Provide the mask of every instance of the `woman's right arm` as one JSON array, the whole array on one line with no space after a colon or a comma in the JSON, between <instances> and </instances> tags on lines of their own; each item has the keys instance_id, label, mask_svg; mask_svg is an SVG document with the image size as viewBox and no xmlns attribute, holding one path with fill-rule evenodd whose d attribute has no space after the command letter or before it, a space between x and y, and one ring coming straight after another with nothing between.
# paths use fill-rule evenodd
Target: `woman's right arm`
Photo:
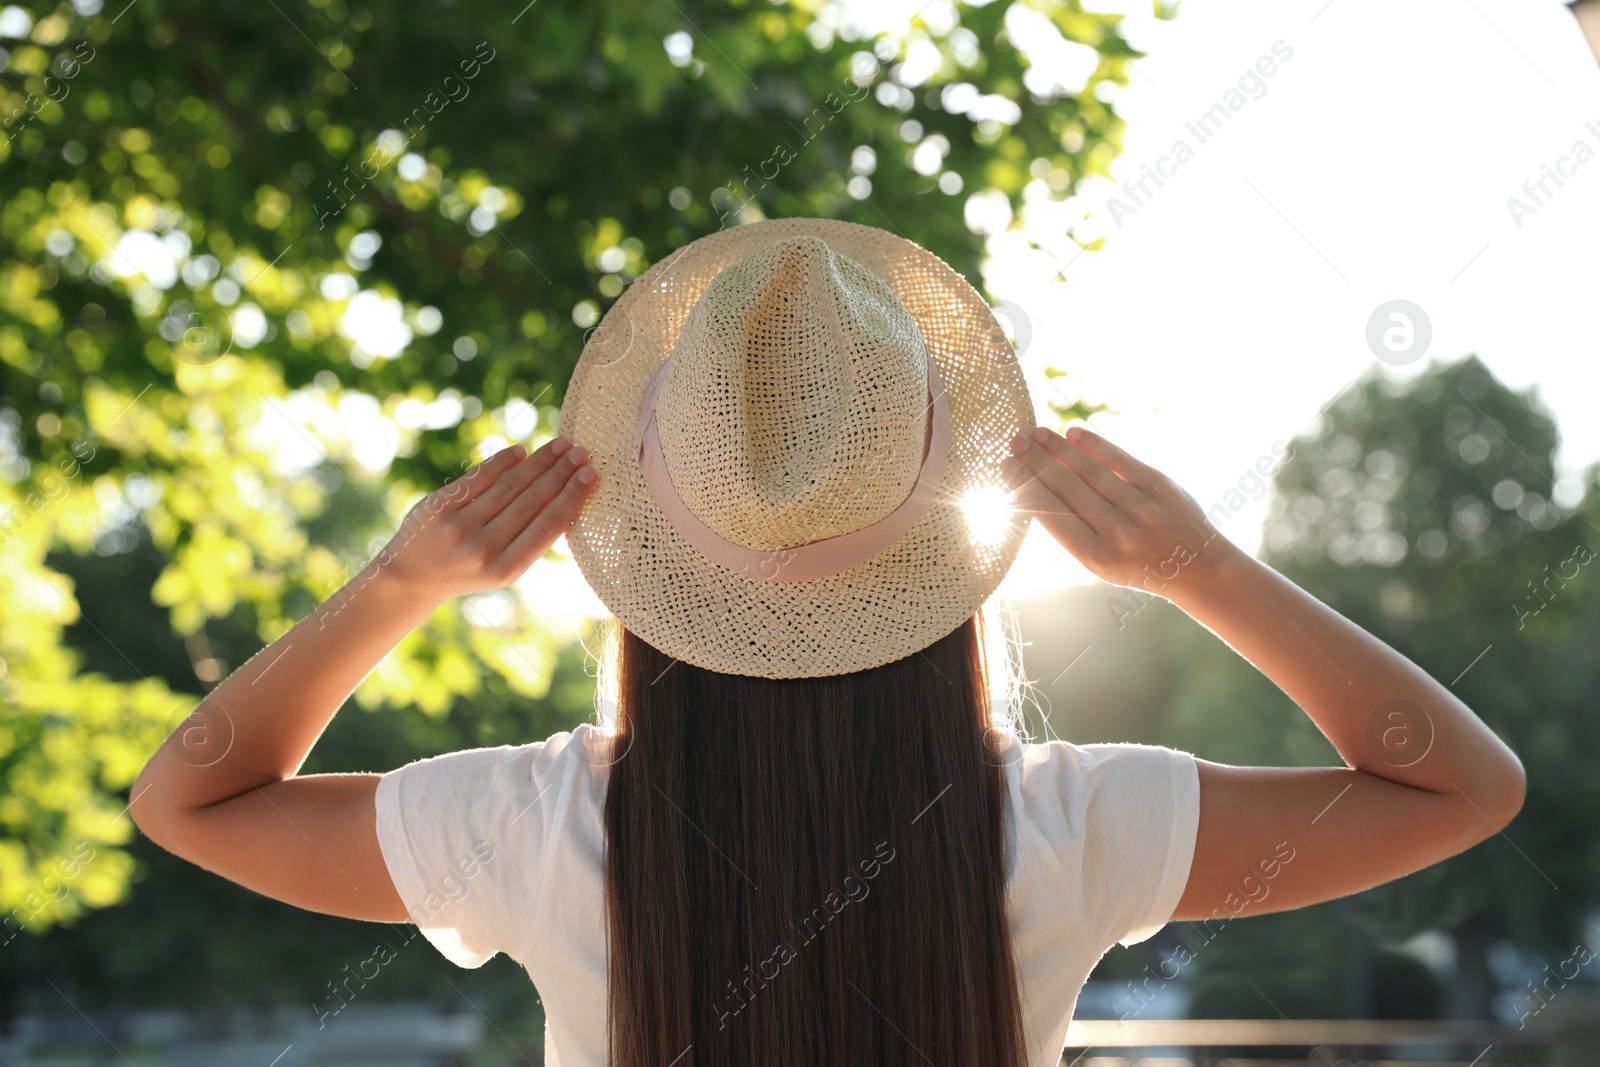
<instances>
[{"instance_id":1,"label":"woman's right arm","mask_svg":"<svg viewBox=\"0 0 1600 1067\"><path fill-rule=\"evenodd\" d=\"M1493 835L1510 822L1522 805L1525 782L1520 760L1468 707L1413 662L1220 536L1188 492L1091 431L1075 428L1075 442L1044 429L1010 466L1019 502L1095 574L1115 584L1138 587L1170 599L1274 681L1316 724L1348 764L1341 768L1236 767L1199 760L1201 807L1196 846L1187 887L1172 918L1186 920L1286 910L1354 893L1441 861Z\"/></svg>"}]
</instances>

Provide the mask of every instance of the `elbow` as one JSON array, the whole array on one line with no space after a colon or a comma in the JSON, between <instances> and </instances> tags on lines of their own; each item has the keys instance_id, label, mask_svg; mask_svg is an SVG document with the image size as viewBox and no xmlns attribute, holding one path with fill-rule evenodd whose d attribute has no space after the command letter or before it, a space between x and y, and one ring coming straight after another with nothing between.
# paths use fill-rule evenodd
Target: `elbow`
<instances>
[{"instance_id":1,"label":"elbow","mask_svg":"<svg viewBox=\"0 0 1600 1067\"><path fill-rule=\"evenodd\" d=\"M1510 763L1506 781L1502 788L1498 813L1494 816L1497 828L1502 829L1513 821L1522 809L1526 796L1526 775L1521 761L1514 754L1510 754Z\"/></svg>"},{"instance_id":2,"label":"elbow","mask_svg":"<svg viewBox=\"0 0 1600 1067\"><path fill-rule=\"evenodd\" d=\"M148 796L153 784L150 780L150 768L148 764L130 787L128 813L135 826L148 837L152 837L151 828L154 821L151 816L152 808Z\"/></svg>"},{"instance_id":3,"label":"elbow","mask_svg":"<svg viewBox=\"0 0 1600 1067\"><path fill-rule=\"evenodd\" d=\"M1526 796L1526 774L1520 759L1508 749L1505 754L1506 758L1505 765L1492 775L1486 777L1485 783L1478 791L1484 799L1479 800L1476 796L1469 798L1482 809L1480 813L1493 825L1493 832L1500 832L1513 821L1522 809Z\"/></svg>"},{"instance_id":4,"label":"elbow","mask_svg":"<svg viewBox=\"0 0 1600 1067\"><path fill-rule=\"evenodd\" d=\"M140 832L152 841L164 847L162 827L163 821L160 800L161 787L155 770L160 754L159 749L140 773L130 788L128 814Z\"/></svg>"}]
</instances>

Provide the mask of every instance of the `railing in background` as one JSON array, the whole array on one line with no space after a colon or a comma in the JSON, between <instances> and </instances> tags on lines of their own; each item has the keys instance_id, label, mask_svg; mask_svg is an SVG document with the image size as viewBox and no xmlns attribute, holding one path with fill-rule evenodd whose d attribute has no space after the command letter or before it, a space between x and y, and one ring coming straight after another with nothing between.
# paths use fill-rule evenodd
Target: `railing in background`
<instances>
[{"instance_id":1,"label":"railing in background","mask_svg":"<svg viewBox=\"0 0 1600 1067\"><path fill-rule=\"evenodd\" d=\"M1297 1047L1307 1050L1304 1060L1285 1061L1278 1056L1270 1062L1335 1064L1364 1061L1376 1067L1387 1060L1423 1060L1437 1067L1488 1067L1505 1061L1547 1063L1554 1067L1600 1067L1600 995L1574 989L1564 998L1555 998L1524 1025L1488 1021L1300 1020L1073 1020L1061 1064L1104 1067L1144 1060L1133 1050L1188 1049L1187 1063L1199 1067L1210 1059L1198 1050ZM1230 1062L1241 1065L1268 1062L1235 1056ZM1527 1051L1528 1056L1505 1055L1507 1050ZM1121 1056L1106 1055L1110 1050L1128 1050Z\"/></svg>"},{"instance_id":2,"label":"railing in background","mask_svg":"<svg viewBox=\"0 0 1600 1067\"><path fill-rule=\"evenodd\" d=\"M379 1067L458 1067L492 1046L515 1062L542 1063L542 1042L537 1032L493 1033L477 1013L441 1014L430 1004L353 1005L319 1029L310 1009L241 1013L230 1019L211 1014L202 1028L189 1013L151 1011L99 1014L91 1021L81 1016L24 1017L14 1034L0 1041L0 1067L124 1067L130 1061L142 1067ZM1352 1020L1073 1020L1061 1064L1082 1067L1199 1067L1221 1063L1222 1050L1231 1050L1233 1067L1263 1067L1267 1064L1317 1064L1326 1067L1419 1067L1503 1067L1510 1063L1573 1067L1600 1067L1600 994L1569 986L1523 1026L1496 1022ZM1287 1048L1304 1051L1292 1060L1266 1053ZM1152 1059L1154 1050L1171 1050L1165 1059ZM1262 1049L1260 1057L1240 1052L1245 1049Z\"/></svg>"},{"instance_id":3,"label":"railing in background","mask_svg":"<svg viewBox=\"0 0 1600 1067\"><path fill-rule=\"evenodd\" d=\"M317 1027L312 1009L214 1013L202 1021L186 1011L97 1012L93 1020L80 1016L22 1017L14 1033L0 1040L0 1067L175 1067L459 1067L490 1038L484 1018L472 1012L443 1015L430 1005L382 1004L352 1007ZM529 1062L542 1063L542 1047L530 1039L519 1048Z\"/></svg>"}]
</instances>

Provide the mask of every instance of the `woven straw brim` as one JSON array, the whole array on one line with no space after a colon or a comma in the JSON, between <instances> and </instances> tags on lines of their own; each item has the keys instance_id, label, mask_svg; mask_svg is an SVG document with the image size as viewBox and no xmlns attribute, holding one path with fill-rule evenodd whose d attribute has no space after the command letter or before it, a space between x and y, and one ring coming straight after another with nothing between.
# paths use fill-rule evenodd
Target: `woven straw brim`
<instances>
[{"instance_id":1,"label":"woven straw brim","mask_svg":"<svg viewBox=\"0 0 1600 1067\"><path fill-rule=\"evenodd\" d=\"M987 600L1016 558L1028 523L1018 516L980 544L961 502L1007 491L999 468L1013 437L1035 427L1033 407L1019 363L994 313L971 285L935 254L887 231L838 220L800 218L767 220L709 234L656 264L622 294L590 337L567 388L559 422L560 435L588 450L601 479L597 490L566 536L575 560L597 596L623 624L653 647L681 661L717 672L773 678L815 677L855 672L905 658L953 631ZM705 558L672 528L652 498L638 466L636 432L640 397L656 370L672 352L684 323L707 284L725 267L780 239L812 235L875 273L911 311L943 381L950 420L949 450L939 498L905 536L883 552L843 572L814 581L767 581L738 574Z\"/></svg>"}]
</instances>

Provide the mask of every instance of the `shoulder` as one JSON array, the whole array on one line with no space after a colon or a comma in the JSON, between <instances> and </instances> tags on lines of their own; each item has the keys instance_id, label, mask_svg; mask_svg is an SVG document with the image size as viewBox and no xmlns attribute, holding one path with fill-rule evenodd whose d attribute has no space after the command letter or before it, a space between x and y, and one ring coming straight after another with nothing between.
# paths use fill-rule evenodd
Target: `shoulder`
<instances>
[{"instance_id":1,"label":"shoulder","mask_svg":"<svg viewBox=\"0 0 1600 1067\"><path fill-rule=\"evenodd\" d=\"M542 740L516 745L505 745L462 749L417 759L390 773L425 768L441 777L449 774L486 774L514 779L524 774L535 777L546 776L559 769L570 770L575 763L593 765L598 762L601 751L610 747L611 738L594 725L585 723L570 731L559 731Z\"/></svg>"},{"instance_id":2,"label":"shoulder","mask_svg":"<svg viewBox=\"0 0 1600 1067\"><path fill-rule=\"evenodd\" d=\"M378 787L380 808L387 800L412 811L456 811L481 824L519 822L538 811L551 812L558 801L597 799L604 787L604 770L614 759L614 739L592 724L582 724L570 731L560 731L539 742L458 750L420 759L384 774Z\"/></svg>"},{"instance_id":3,"label":"shoulder","mask_svg":"<svg viewBox=\"0 0 1600 1067\"><path fill-rule=\"evenodd\" d=\"M1022 780L1039 785L1067 776L1095 782L1118 778L1170 774L1193 766L1195 757L1187 751L1166 746L1131 742L1109 742L1078 744L1060 739L1032 742L1013 738L1007 746L1008 757L1016 761Z\"/></svg>"},{"instance_id":4,"label":"shoulder","mask_svg":"<svg viewBox=\"0 0 1600 1067\"><path fill-rule=\"evenodd\" d=\"M380 848L396 890L416 925L447 957L463 967L476 967L501 950L523 961L552 877L562 878L574 847L596 853L601 834L600 803L604 776L597 773L609 757L609 737L587 724L532 743L459 750L416 760L381 776L376 792L376 830Z\"/></svg>"},{"instance_id":5,"label":"shoulder","mask_svg":"<svg viewBox=\"0 0 1600 1067\"><path fill-rule=\"evenodd\" d=\"M1011 746L1016 794L1024 810L1051 836L1080 839L1106 822L1146 826L1195 814L1199 803L1197 766L1193 754L1170 747L1127 742L1082 744L1055 739L1041 742L1016 742Z\"/></svg>"}]
</instances>

